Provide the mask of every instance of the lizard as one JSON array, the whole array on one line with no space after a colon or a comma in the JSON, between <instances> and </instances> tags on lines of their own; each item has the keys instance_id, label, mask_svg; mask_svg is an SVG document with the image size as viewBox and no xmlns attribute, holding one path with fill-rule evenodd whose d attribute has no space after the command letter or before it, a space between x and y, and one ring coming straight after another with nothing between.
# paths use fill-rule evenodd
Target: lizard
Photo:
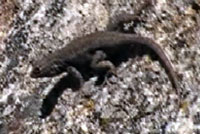
<instances>
[{"instance_id":1,"label":"lizard","mask_svg":"<svg viewBox=\"0 0 200 134\"><path fill-rule=\"evenodd\" d=\"M48 105L55 105L57 100L51 96L58 97L62 92L66 88L80 89L84 82L85 81L94 76L98 76L99 82L100 85L108 73L115 69L121 62L125 61L129 58L133 57L141 52L144 53L150 53L153 59L155 57L160 61L162 66L164 67L175 90L177 94L180 94L178 90L179 86L179 81L177 76L169 60L160 46L160 45L155 42L151 39L134 34L126 33L122 33L119 25L123 24L124 22L128 22L142 19L136 15L121 13L112 20L111 20L107 26L106 31L101 32L97 32L77 38L73 40L63 48L57 50L53 53L43 57L35 62L30 76L34 78L47 77L52 77L62 73L67 72L66 78L61 78L62 81L56 84L54 88L58 88L61 90L54 92L50 92L44 101L42 107L46 107L41 110L43 114L42 116L45 117L52 111L53 107ZM144 4L144 7L150 4L148 2Z\"/></svg>"},{"instance_id":2,"label":"lizard","mask_svg":"<svg viewBox=\"0 0 200 134\"><path fill-rule=\"evenodd\" d=\"M177 89L179 88L178 78L169 60L160 46L155 42L147 37L143 37L139 35L133 34L122 33L110 31L106 31L104 32L100 32L92 33L88 35L75 39L69 43L66 47L57 50L53 53L37 61L31 73L31 77L35 78L44 77L52 77L67 71L68 75L75 77L73 78L77 80L78 89L82 86L83 82L89 78L96 75L99 76L105 75L108 71L114 69L116 65L117 67L122 61L126 61L130 57L135 55L133 53L135 48L140 48L140 50L144 51L148 50L147 54L148 53L156 57L160 61L162 66L166 69L167 74L168 74L174 88Z\"/></svg>"},{"instance_id":3,"label":"lizard","mask_svg":"<svg viewBox=\"0 0 200 134\"><path fill-rule=\"evenodd\" d=\"M54 91L49 94L43 102L42 109L41 108L42 113L40 117L45 118L54 108L50 105L55 105L57 102L56 98L64 91L64 88L71 88L74 90L80 89L84 82L85 81L94 76L98 76L100 80L100 85L104 79L106 75L109 71L115 69L122 61L126 61L130 57L134 56L133 52L138 50L137 48L139 47L139 51L149 51L151 55L159 59L161 65L165 68L167 73L178 96L180 95L179 90L179 83L178 78L169 60L159 45L151 39L134 34L128 34L116 32L96 32L76 39L72 41L66 47L57 50L53 53L37 61L31 73L31 77L35 78L44 77L52 77L67 71L67 78L63 78L62 82L57 84L54 89L56 88L60 90L55 92Z\"/></svg>"}]
</instances>

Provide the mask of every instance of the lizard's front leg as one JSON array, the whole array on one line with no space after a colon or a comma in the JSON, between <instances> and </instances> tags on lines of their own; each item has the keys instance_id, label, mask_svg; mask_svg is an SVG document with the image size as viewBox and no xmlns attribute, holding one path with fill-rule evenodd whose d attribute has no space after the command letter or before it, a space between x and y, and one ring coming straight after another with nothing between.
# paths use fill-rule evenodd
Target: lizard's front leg
<instances>
[{"instance_id":1,"label":"lizard's front leg","mask_svg":"<svg viewBox=\"0 0 200 134\"><path fill-rule=\"evenodd\" d=\"M82 84L83 86L84 80L82 74L74 67L70 66L68 67L67 68L67 74L68 72L67 79L69 84L68 87L76 90L80 88L81 88Z\"/></svg>"}]
</instances>

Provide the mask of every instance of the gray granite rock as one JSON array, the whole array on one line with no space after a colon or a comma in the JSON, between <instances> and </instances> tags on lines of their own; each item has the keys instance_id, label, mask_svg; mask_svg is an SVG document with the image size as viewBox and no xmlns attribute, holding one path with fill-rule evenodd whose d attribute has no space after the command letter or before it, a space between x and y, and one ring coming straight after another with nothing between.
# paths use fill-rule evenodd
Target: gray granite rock
<instances>
[{"instance_id":1,"label":"gray granite rock","mask_svg":"<svg viewBox=\"0 0 200 134\"><path fill-rule=\"evenodd\" d=\"M184 0L180 1L176 0L154 0L152 7L144 9L140 12L140 16L144 19L140 22L131 22L125 26L125 30L151 38L161 45L172 63L176 72L180 78L182 96L177 96L171 84L165 71L161 66L158 61L152 61L148 55L130 60L120 65L117 69L117 76L113 76L106 80L104 84L97 86L94 84L96 78L92 78L78 91L74 91L67 89L60 93L57 103L52 112L47 118L43 119L39 117L42 104L44 99L56 84L65 74L52 78L46 78L34 79L30 77L33 61L39 59L44 55L63 47L73 39L96 31L103 31L108 23L110 18L121 12L135 13L141 6L145 0L120 1L112 0L108 1L104 0L78 1L80 0L17 0L17 12L11 12L12 22L9 26L2 24L8 31L4 33L6 36L0 36L1 41L0 48L0 133L3 134L66 134L91 133L102 134L106 133L147 134L198 134L200 131L199 126L200 98L199 94L200 90L200 32L199 28L200 20L200 2L197 0ZM181 99L181 106L176 105L178 99ZM8 7L16 8L16 5ZM0 8L2 13L4 8Z\"/></svg>"}]
</instances>

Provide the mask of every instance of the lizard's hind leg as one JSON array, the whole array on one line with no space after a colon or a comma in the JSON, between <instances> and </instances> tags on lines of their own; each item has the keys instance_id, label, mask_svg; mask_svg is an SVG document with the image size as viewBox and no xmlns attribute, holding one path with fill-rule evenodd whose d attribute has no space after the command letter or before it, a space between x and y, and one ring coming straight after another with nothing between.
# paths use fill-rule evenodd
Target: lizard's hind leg
<instances>
[{"instance_id":1,"label":"lizard's hind leg","mask_svg":"<svg viewBox=\"0 0 200 134\"><path fill-rule=\"evenodd\" d=\"M106 72L115 68L112 62L108 60L106 60L107 55L106 57L106 55L103 51L99 50L97 50L93 56L91 64L91 68L98 72Z\"/></svg>"},{"instance_id":2,"label":"lizard's hind leg","mask_svg":"<svg viewBox=\"0 0 200 134\"><path fill-rule=\"evenodd\" d=\"M109 75L110 74L115 74L114 69L115 71L115 67L111 61L107 60L106 59L106 55L103 51L99 50L97 50L93 56L92 61L90 67L91 65L91 68L96 72L94 73L98 75L98 81L95 83L98 85L103 83L105 79L105 77Z\"/></svg>"}]
</instances>

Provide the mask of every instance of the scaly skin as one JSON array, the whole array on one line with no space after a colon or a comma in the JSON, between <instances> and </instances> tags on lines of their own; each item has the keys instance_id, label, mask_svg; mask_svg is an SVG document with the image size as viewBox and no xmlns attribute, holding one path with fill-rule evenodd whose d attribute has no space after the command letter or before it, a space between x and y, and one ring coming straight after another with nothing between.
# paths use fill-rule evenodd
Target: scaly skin
<instances>
[{"instance_id":1,"label":"scaly skin","mask_svg":"<svg viewBox=\"0 0 200 134\"><path fill-rule=\"evenodd\" d=\"M118 61L122 58L124 60L132 56L134 49L138 47L142 47L144 52L141 53L146 53L145 50L150 50L159 60L163 66L166 70L173 85L177 89L179 86L178 79L175 72L174 72L171 64L164 52L159 45L150 39L136 35L132 34L127 34L115 32L97 32L74 40L64 48L60 49L40 60L36 63L30 77L38 78L36 77L51 77L59 74L67 70L68 67L73 67L77 70L84 76L90 72L97 74L100 70L93 66L93 61L97 61L96 64L103 61L109 61L116 66ZM96 51L102 52L99 57L99 59L95 59ZM107 67L107 71L110 68L106 65L100 69ZM104 55L102 59L101 55Z\"/></svg>"}]
</instances>

